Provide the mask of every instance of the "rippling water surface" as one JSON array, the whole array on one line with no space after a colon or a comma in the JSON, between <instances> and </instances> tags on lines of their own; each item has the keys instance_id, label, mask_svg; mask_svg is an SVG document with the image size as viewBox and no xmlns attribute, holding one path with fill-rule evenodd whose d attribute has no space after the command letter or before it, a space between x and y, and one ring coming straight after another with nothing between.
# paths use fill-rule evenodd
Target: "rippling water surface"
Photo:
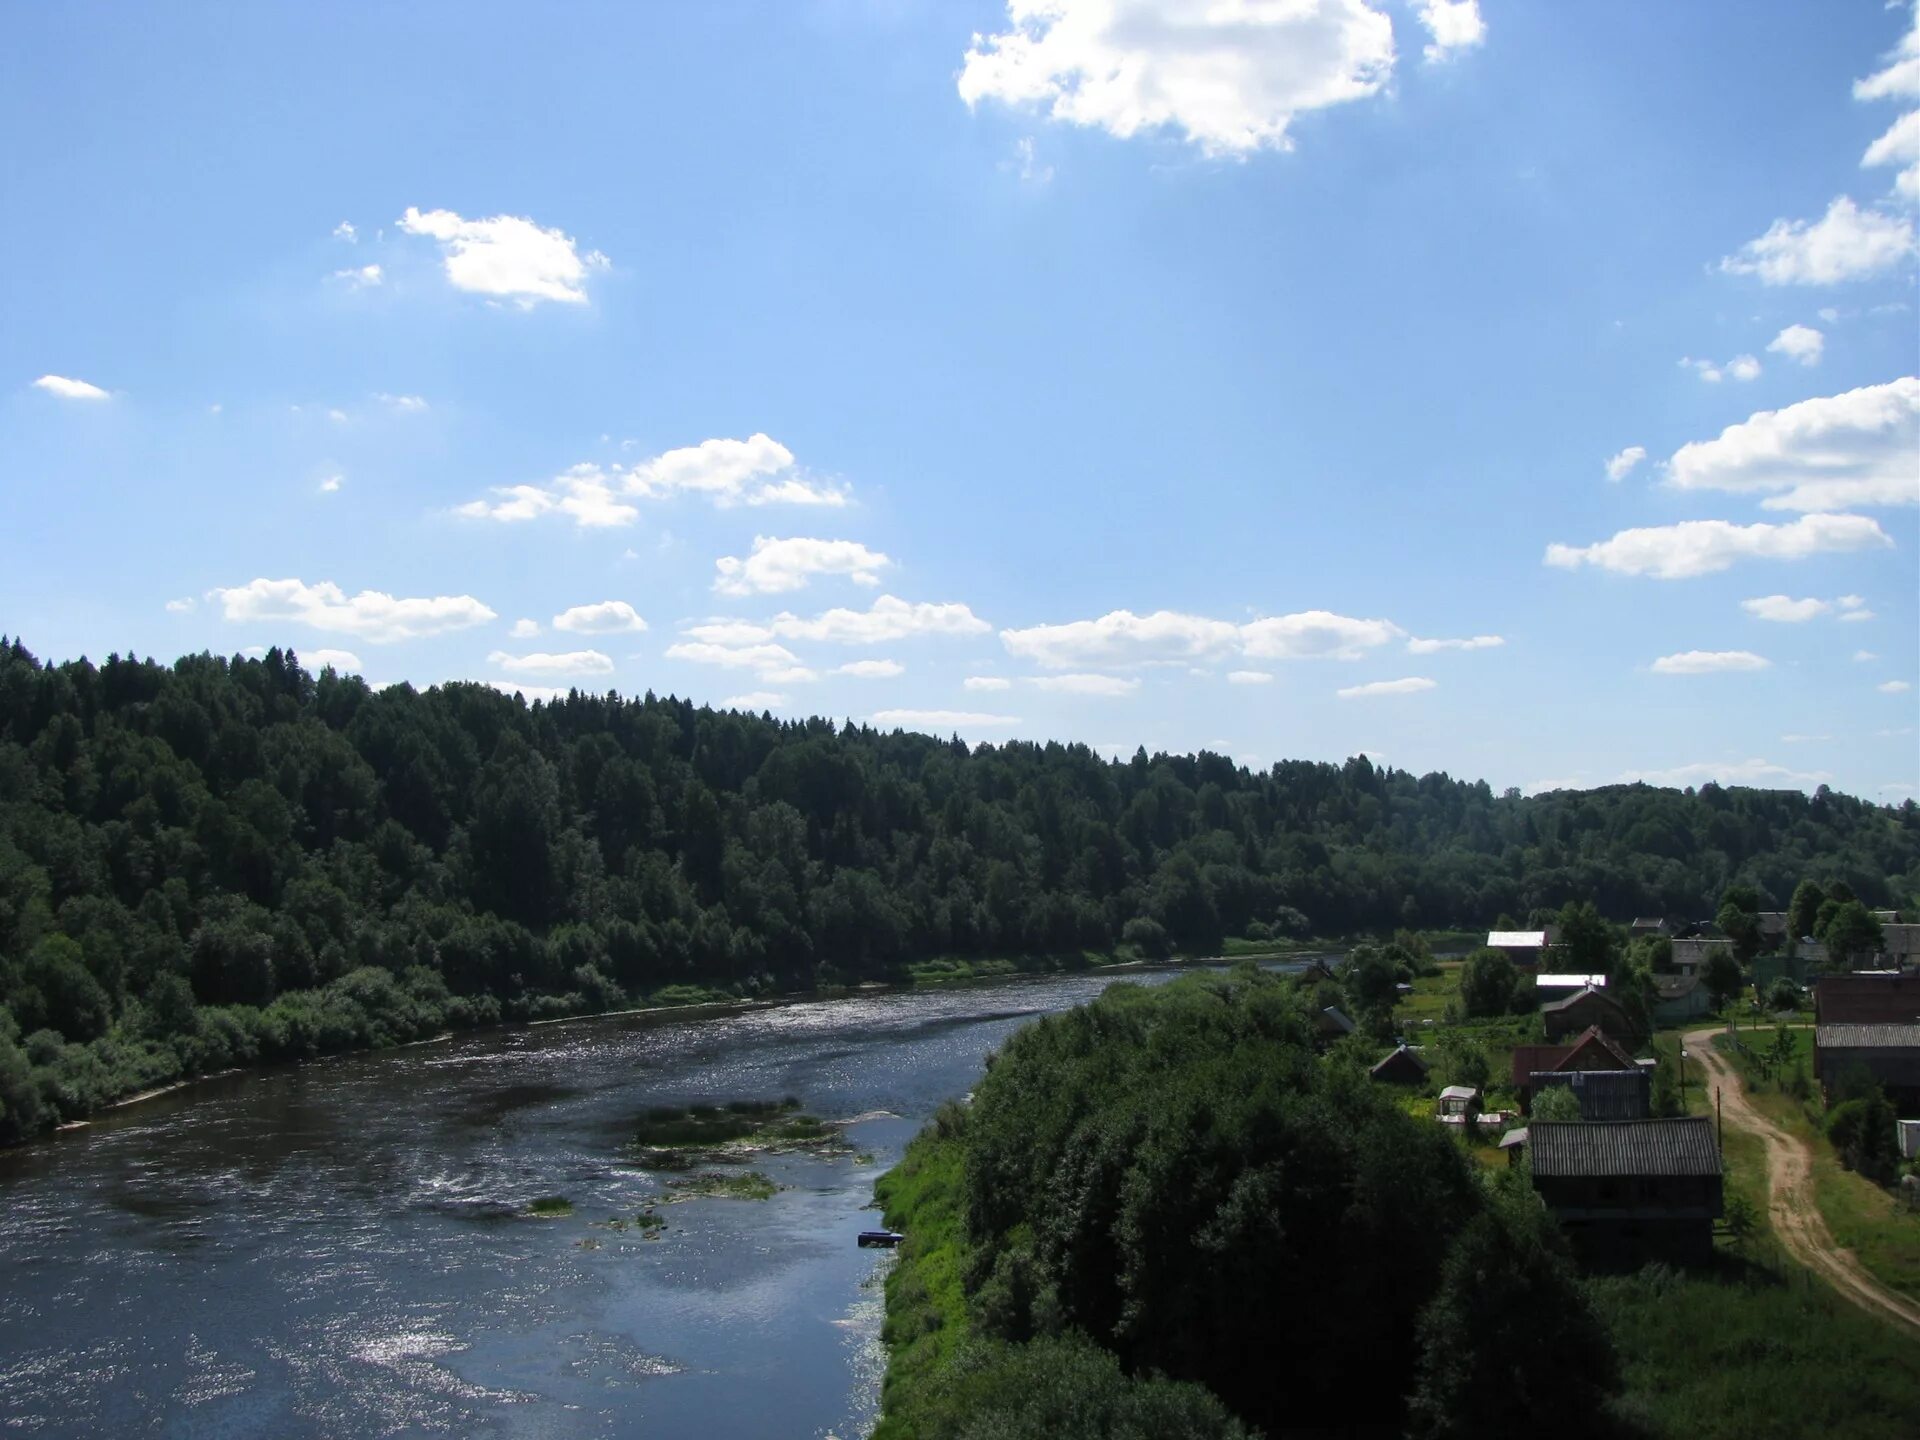
<instances>
[{"instance_id":1,"label":"rippling water surface","mask_svg":"<svg viewBox=\"0 0 1920 1440\"><path fill-rule=\"evenodd\" d=\"M871 1426L884 1359L877 1342L885 1255L855 1248L855 1233L876 1223L870 1185L941 1101L973 1088L986 1053L1029 1017L1090 999L1107 980L1071 977L800 1004L707 1020L609 1019L481 1035L199 1084L0 1159L0 1429L32 1435L421 1436L862 1437ZM775 1155L752 1162L785 1188L767 1202L699 1198L662 1208L669 1228L655 1241L604 1226L661 1196L665 1177L622 1166L621 1147L645 1106L794 1096L822 1119L848 1119L851 1147L874 1158ZM527 1204L553 1194L574 1202L569 1219L527 1219Z\"/></svg>"}]
</instances>

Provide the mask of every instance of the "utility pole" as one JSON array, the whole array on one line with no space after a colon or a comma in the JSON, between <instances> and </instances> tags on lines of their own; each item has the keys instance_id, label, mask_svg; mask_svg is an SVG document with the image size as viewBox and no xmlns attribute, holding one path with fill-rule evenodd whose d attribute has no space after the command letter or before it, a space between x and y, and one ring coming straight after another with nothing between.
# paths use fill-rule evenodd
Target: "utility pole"
<instances>
[{"instance_id":1,"label":"utility pole","mask_svg":"<svg viewBox=\"0 0 1920 1440\"><path fill-rule=\"evenodd\" d=\"M1721 1087L1716 1086L1714 1092L1716 1116L1716 1144L1722 1155L1724 1155L1724 1139L1723 1116L1721 1098Z\"/></svg>"}]
</instances>

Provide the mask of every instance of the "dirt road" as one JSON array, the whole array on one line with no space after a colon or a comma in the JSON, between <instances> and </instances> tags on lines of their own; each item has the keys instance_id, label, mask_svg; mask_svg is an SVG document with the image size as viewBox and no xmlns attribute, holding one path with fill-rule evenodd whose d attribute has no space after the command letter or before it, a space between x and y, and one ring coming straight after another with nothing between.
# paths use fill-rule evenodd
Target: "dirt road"
<instances>
[{"instance_id":1,"label":"dirt road","mask_svg":"<svg viewBox=\"0 0 1920 1440\"><path fill-rule=\"evenodd\" d=\"M1776 1238L1800 1261L1829 1281L1843 1297L1920 1337L1920 1305L1877 1282L1858 1262L1851 1251L1838 1247L1814 1201L1811 1173L1813 1157L1806 1145L1785 1131L1748 1103L1741 1081L1729 1062L1713 1048L1712 1039L1721 1027L1694 1030L1684 1035L1690 1071L1704 1069L1709 1088L1719 1087L1725 1122L1760 1137L1767 1157L1770 1219Z\"/></svg>"}]
</instances>

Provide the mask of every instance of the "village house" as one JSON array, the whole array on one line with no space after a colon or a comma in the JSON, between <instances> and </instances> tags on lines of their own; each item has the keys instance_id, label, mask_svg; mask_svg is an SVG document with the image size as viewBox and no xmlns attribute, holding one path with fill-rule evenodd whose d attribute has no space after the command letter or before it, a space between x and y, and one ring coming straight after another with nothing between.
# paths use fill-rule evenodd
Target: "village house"
<instances>
[{"instance_id":1,"label":"village house","mask_svg":"<svg viewBox=\"0 0 1920 1440\"><path fill-rule=\"evenodd\" d=\"M1543 930L1531 931L1489 931L1485 947L1499 951L1517 966L1524 968L1537 968L1546 956L1550 944L1548 931Z\"/></svg>"},{"instance_id":2,"label":"village house","mask_svg":"<svg viewBox=\"0 0 1920 1440\"><path fill-rule=\"evenodd\" d=\"M1829 1101L1850 1076L1861 1074L1878 1084L1898 1111L1909 1113L1920 1109L1920 1023L1884 1023L1822 1024L1815 1026L1814 1073Z\"/></svg>"},{"instance_id":3,"label":"village house","mask_svg":"<svg viewBox=\"0 0 1920 1440\"><path fill-rule=\"evenodd\" d=\"M1564 1229L1577 1255L1588 1265L1634 1267L1652 1260L1697 1264L1711 1258L1714 1221L1723 1213L1723 1168L1711 1121L1703 1117L1602 1122L1532 1122L1525 1143L1533 1186Z\"/></svg>"},{"instance_id":4,"label":"village house","mask_svg":"<svg viewBox=\"0 0 1920 1440\"><path fill-rule=\"evenodd\" d=\"M1920 1023L1920 975L1886 971L1859 971L1817 977L1814 986L1814 1011L1817 1025Z\"/></svg>"},{"instance_id":5,"label":"village house","mask_svg":"<svg viewBox=\"0 0 1920 1440\"><path fill-rule=\"evenodd\" d=\"M1630 1052L1597 1026L1592 1026L1569 1045L1521 1045L1512 1052L1510 1070L1510 1087L1518 1096L1523 1112L1527 1107L1545 1075L1580 1071L1620 1071L1638 1068Z\"/></svg>"},{"instance_id":6,"label":"village house","mask_svg":"<svg viewBox=\"0 0 1920 1440\"><path fill-rule=\"evenodd\" d=\"M1385 1083L1417 1085L1425 1083L1429 1068L1416 1052L1406 1045L1401 1045L1369 1069L1371 1080Z\"/></svg>"},{"instance_id":7,"label":"village house","mask_svg":"<svg viewBox=\"0 0 1920 1440\"><path fill-rule=\"evenodd\" d=\"M1354 1020L1338 1006L1326 1006L1318 1015L1315 1022L1317 1032L1322 1038L1336 1039L1353 1032L1356 1027Z\"/></svg>"},{"instance_id":8,"label":"village house","mask_svg":"<svg viewBox=\"0 0 1920 1440\"><path fill-rule=\"evenodd\" d=\"M1657 975L1652 978L1657 1001L1652 1014L1656 1026L1674 1025L1710 1013L1712 1006L1712 996L1700 974L1685 975Z\"/></svg>"},{"instance_id":9,"label":"village house","mask_svg":"<svg viewBox=\"0 0 1920 1440\"><path fill-rule=\"evenodd\" d=\"M1577 1033L1589 1027L1598 1026L1614 1039L1630 1045L1638 1045L1639 1029L1622 1005L1597 988L1588 987L1575 994L1540 1006L1548 1040L1558 1040L1567 1035Z\"/></svg>"},{"instance_id":10,"label":"village house","mask_svg":"<svg viewBox=\"0 0 1920 1440\"><path fill-rule=\"evenodd\" d=\"M1674 940L1672 944L1672 964L1676 972L1683 975L1694 975L1702 972L1712 955L1719 953L1732 954L1731 942L1723 937L1694 937Z\"/></svg>"},{"instance_id":11,"label":"village house","mask_svg":"<svg viewBox=\"0 0 1920 1440\"><path fill-rule=\"evenodd\" d=\"M1920 964L1920 924L1905 924L1894 923L1882 925L1883 942L1877 963L1894 968L1911 968Z\"/></svg>"},{"instance_id":12,"label":"village house","mask_svg":"<svg viewBox=\"0 0 1920 1440\"><path fill-rule=\"evenodd\" d=\"M1673 932L1673 927L1665 917L1640 917L1634 919L1629 927L1631 939L1650 938L1670 938Z\"/></svg>"},{"instance_id":13,"label":"village house","mask_svg":"<svg viewBox=\"0 0 1920 1440\"><path fill-rule=\"evenodd\" d=\"M1540 1000L1558 999L1587 988L1604 989L1607 984L1607 977L1603 974L1546 973L1535 976L1535 993Z\"/></svg>"},{"instance_id":14,"label":"village house","mask_svg":"<svg viewBox=\"0 0 1920 1440\"><path fill-rule=\"evenodd\" d=\"M1637 1065L1624 1070L1577 1070L1536 1074L1536 1095L1547 1088L1568 1088L1580 1104L1580 1120L1590 1122L1648 1119L1651 1113L1651 1072Z\"/></svg>"}]
</instances>

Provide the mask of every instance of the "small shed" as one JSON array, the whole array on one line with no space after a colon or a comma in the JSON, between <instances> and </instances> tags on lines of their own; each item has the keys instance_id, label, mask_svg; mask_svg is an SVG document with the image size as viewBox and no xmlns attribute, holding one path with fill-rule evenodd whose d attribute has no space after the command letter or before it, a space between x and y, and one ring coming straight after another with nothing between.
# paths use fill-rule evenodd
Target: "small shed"
<instances>
[{"instance_id":1,"label":"small shed","mask_svg":"<svg viewBox=\"0 0 1920 1440\"><path fill-rule=\"evenodd\" d=\"M1489 931L1485 945L1503 954L1518 967L1536 968L1545 957L1549 944L1548 932L1544 930L1532 931Z\"/></svg>"},{"instance_id":2,"label":"small shed","mask_svg":"<svg viewBox=\"0 0 1920 1440\"><path fill-rule=\"evenodd\" d=\"M1401 1045L1370 1068L1369 1075L1372 1080L1384 1083L1419 1085L1425 1082L1428 1072L1427 1065L1414 1050L1405 1045Z\"/></svg>"},{"instance_id":3,"label":"small shed","mask_svg":"<svg viewBox=\"0 0 1920 1440\"><path fill-rule=\"evenodd\" d=\"M1316 1019L1316 1027L1321 1037L1336 1038L1353 1032L1356 1027L1354 1021L1339 1006L1326 1006Z\"/></svg>"},{"instance_id":4,"label":"small shed","mask_svg":"<svg viewBox=\"0 0 1920 1440\"><path fill-rule=\"evenodd\" d=\"M1527 1148L1533 1186L1566 1232L1578 1255L1589 1264L1636 1267L1651 1260L1701 1262L1711 1257L1713 1223L1723 1212L1723 1168L1711 1121L1705 1117L1587 1123L1535 1121L1528 1126Z\"/></svg>"},{"instance_id":5,"label":"small shed","mask_svg":"<svg viewBox=\"0 0 1920 1440\"><path fill-rule=\"evenodd\" d=\"M1576 994L1543 1004L1541 1008L1548 1040L1555 1040L1596 1026L1615 1040L1637 1044L1639 1030L1623 1006L1598 989L1589 986Z\"/></svg>"},{"instance_id":6,"label":"small shed","mask_svg":"<svg viewBox=\"0 0 1920 1440\"><path fill-rule=\"evenodd\" d=\"M1474 1087L1456 1085L1444 1088L1440 1093L1438 1111L1441 1118L1463 1120L1480 1106L1480 1092Z\"/></svg>"}]
</instances>

